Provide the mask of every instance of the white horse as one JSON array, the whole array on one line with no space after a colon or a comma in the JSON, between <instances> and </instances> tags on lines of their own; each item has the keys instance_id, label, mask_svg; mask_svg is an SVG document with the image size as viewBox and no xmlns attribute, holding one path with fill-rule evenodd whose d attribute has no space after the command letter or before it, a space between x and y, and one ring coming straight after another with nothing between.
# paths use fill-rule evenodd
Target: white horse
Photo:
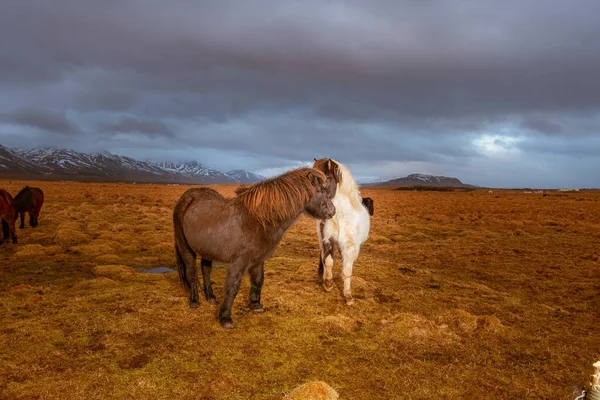
<instances>
[{"instance_id":1,"label":"white horse","mask_svg":"<svg viewBox=\"0 0 600 400\"><path fill-rule=\"evenodd\" d=\"M373 201L369 198L362 198L357 184L347 167L332 159L324 158L319 160L315 159L313 167L322 171L328 178L328 190L336 209L336 213L333 218L326 220L317 220L317 234L321 251L319 265L319 274L322 278L322 283L325 290L330 291L333 287L333 256L337 247L340 251L342 260L342 275L344 287L343 292L346 304L350 306L354 304L351 292L351 282L353 265L359 254L360 246L367 240L370 228L370 217L373 213Z\"/></svg>"}]
</instances>

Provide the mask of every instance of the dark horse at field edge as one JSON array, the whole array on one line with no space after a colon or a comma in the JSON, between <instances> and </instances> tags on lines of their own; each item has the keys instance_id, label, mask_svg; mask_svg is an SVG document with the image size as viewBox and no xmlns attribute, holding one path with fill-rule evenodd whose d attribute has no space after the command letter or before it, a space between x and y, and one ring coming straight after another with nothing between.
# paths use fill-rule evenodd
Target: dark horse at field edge
<instances>
[{"instance_id":1,"label":"dark horse at field edge","mask_svg":"<svg viewBox=\"0 0 600 400\"><path fill-rule=\"evenodd\" d=\"M17 243L17 238L15 228L15 222L16 216L13 198L12 197L9 192L3 189L0 189L0 216L2 228L2 238L0 241L0 245L4 243L4 241L11 237L13 243Z\"/></svg>"},{"instance_id":2,"label":"dark horse at field edge","mask_svg":"<svg viewBox=\"0 0 600 400\"><path fill-rule=\"evenodd\" d=\"M223 328L233 328L231 313L232 304L239 289L242 278L248 271L251 279L251 289L249 297L249 309L262 313L261 294L264 278L264 262L273 252L285 232L303 212L317 219L330 219L335 213L335 207L327 195L325 174L312 168L299 168L276 177L236 190L237 197L225 198L215 190L208 188L192 188L184 193L175 206L173 215L178 272L181 282L190 291L189 302L191 308L199 307L198 282L198 272L196 264L196 255L200 256L204 294L207 302L216 303L210 279L213 260L228 263L224 289L224 298L218 313L218 319Z\"/></svg>"},{"instance_id":3,"label":"dark horse at field edge","mask_svg":"<svg viewBox=\"0 0 600 400\"><path fill-rule=\"evenodd\" d=\"M26 186L14 197L15 219L16 221L17 213L20 217L20 227L22 230L25 226L24 221L24 214L28 212L30 219L30 226L34 228L38 226L38 219L40 211L44 202L44 192L39 188Z\"/></svg>"}]
</instances>

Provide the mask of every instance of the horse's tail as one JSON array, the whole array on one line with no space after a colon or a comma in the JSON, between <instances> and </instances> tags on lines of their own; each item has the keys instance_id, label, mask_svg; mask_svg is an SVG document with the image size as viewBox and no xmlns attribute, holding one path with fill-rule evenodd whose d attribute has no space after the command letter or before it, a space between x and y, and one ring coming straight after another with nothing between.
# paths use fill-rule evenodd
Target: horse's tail
<instances>
[{"instance_id":1,"label":"horse's tail","mask_svg":"<svg viewBox=\"0 0 600 400\"><path fill-rule=\"evenodd\" d=\"M194 264L196 259L195 253L188 244L183 229L183 218L186 211L194 199L192 195L188 191L183 194L175 206L173 214L175 245L175 249L176 253L178 274L181 282L187 289L191 288L191 282L188 276L188 267L185 262L184 255L192 256Z\"/></svg>"}]
</instances>

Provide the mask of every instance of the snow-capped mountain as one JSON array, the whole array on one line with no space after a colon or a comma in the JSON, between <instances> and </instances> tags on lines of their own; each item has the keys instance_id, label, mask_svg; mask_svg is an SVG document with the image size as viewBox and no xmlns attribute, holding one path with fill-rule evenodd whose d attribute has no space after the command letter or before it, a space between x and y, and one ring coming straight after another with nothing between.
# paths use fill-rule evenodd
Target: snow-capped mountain
<instances>
[{"instance_id":1,"label":"snow-capped mountain","mask_svg":"<svg viewBox=\"0 0 600 400\"><path fill-rule=\"evenodd\" d=\"M9 172L13 172L27 175L31 174L36 175L52 172L50 170L29 159L25 158L15 151L0 145L0 174L5 174Z\"/></svg>"},{"instance_id":2,"label":"snow-capped mountain","mask_svg":"<svg viewBox=\"0 0 600 400\"><path fill-rule=\"evenodd\" d=\"M219 183L234 182L238 182L227 174L220 171L204 167L199 163L195 161L186 161L188 162L180 163L168 162L156 163L156 165L165 171L175 174L181 175L193 179L198 178L213 181L219 181Z\"/></svg>"},{"instance_id":3,"label":"snow-capped mountain","mask_svg":"<svg viewBox=\"0 0 600 400\"><path fill-rule=\"evenodd\" d=\"M164 171L156 166L127 157L118 156L110 153L82 153L67 149L39 148L38 149L16 150L15 152L24 158L30 160L51 170L53 175L67 176L71 179L96 179L100 178L130 181L147 181L156 182L166 180L172 181L171 177L164 176Z\"/></svg>"},{"instance_id":4,"label":"snow-capped mountain","mask_svg":"<svg viewBox=\"0 0 600 400\"><path fill-rule=\"evenodd\" d=\"M240 182L246 184L252 184L262 180L267 179L264 176L252 173L248 171L239 169L238 170L234 170L227 172L227 175L233 179L237 182Z\"/></svg>"},{"instance_id":5,"label":"snow-capped mountain","mask_svg":"<svg viewBox=\"0 0 600 400\"><path fill-rule=\"evenodd\" d=\"M0 177L17 179L21 178L26 179L38 178L101 181L115 181L198 184L235 183L241 182L223 172L205 167L196 162L176 163L158 163L141 161L128 157L115 155L107 152L90 154L78 152L69 149L41 148L12 150L0 145ZM245 181L242 183L252 183L256 182Z\"/></svg>"},{"instance_id":6,"label":"snow-capped mountain","mask_svg":"<svg viewBox=\"0 0 600 400\"><path fill-rule=\"evenodd\" d=\"M425 186L448 187L474 187L473 185L465 184L458 179L453 177L437 176L416 173L418 174L412 174L402 178L392 179L392 180L367 183L360 186Z\"/></svg>"}]
</instances>

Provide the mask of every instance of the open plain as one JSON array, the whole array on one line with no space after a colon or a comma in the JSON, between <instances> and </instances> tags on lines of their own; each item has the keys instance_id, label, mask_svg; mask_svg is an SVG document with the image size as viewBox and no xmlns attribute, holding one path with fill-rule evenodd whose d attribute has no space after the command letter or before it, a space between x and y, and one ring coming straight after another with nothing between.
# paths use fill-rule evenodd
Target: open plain
<instances>
[{"instance_id":1,"label":"open plain","mask_svg":"<svg viewBox=\"0 0 600 400\"><path fill-rule=\"evenodd\" d=\"M175 269L172 216L173 205L189 186L97 183L0 181L0 186L14 195L26 184L44 189L45 199L37 228L17 229L19 243L0 245L0 398L5 399L172 399L280 399L298 385L317 380L327 382L345 399L570 399L575 384L588 382L592 363L600 359L600 195L599 191L530 193L509 190L460 192L397 191L390 188L364 188L361 195L373 197L375 208L369 240L363 245L354 269L353 292L356 305L348 308L342 299L339 260L334 267L335 287L327 294L317 280L318 247L314 222L303 215L287 233L266 266L262 300L266 313L253 315L247 308L249 282L246 276L233 306L234 330L222 330L216 319L216 308L202 299L199 309L191 309L176 273L152 274L140 271L162 267ZM213 269L214 293L221 299L226 265ZM214 188L231 197L236 186L219 184Z\"/></svg>"}]
</instances>

